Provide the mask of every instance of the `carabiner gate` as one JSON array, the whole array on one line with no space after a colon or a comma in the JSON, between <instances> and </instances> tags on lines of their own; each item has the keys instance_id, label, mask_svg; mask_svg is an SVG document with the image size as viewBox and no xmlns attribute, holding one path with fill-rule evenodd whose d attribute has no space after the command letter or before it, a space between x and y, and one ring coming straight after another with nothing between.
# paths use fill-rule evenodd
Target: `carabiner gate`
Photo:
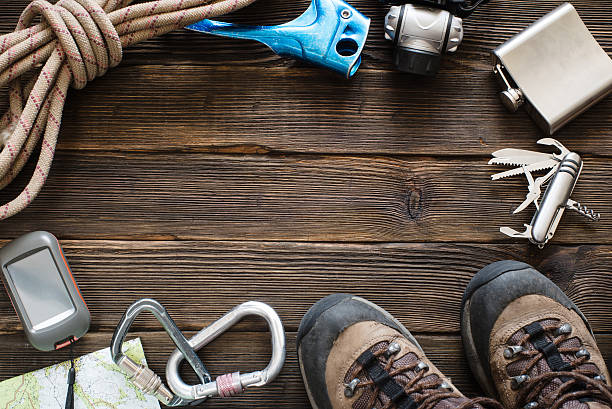
<instances>
[{"instance_id":1,"label":"carabiner gate","mask_svg":"<svg viewBox=\"0 0 612 409\"><path fill-rule=\"evenodd\" d=\"M187 340L162 305L154 299L141 299L130 306L120 321L113 335L110 348L113 361L129 376L129 380L145 393L152 394L166 406L181 406L198 404L213 396L227 397L242 393L245 388L252 386L263 386L274 380L282 368L285 358L285 335L281 320L274 310L264 303L252 301L240 305L215 322ZM263 370L245 374L233 373L220 376L214 381L195 352L205 346L247 315L255 315L264 318L269 325L272 337L272 357L267 367ZM169 359L166 368L166 376L170 389L165 385L159 376L146 366L137 363L122 353L121 347L132 324L138 315L145 311L151 312L162 325L177 347ZM194 370L201 383L197 385L186 385L179 374L179 365L185 358Z\"/></svg>"}]
</instances>

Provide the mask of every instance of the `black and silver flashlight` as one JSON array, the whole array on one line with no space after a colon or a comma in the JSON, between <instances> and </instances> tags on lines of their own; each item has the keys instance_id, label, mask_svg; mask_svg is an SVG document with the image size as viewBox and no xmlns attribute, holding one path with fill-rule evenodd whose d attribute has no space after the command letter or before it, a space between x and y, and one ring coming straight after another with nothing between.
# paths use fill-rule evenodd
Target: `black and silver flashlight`
<instances>
[{"instance_id":1,"label":"black and silver flashlight","mask_svg":"<svg viewBox=\"0 0 612 409\"><path fill-rule=\"evenodd\" d=\"M467 17L480 5L488 2L491 0L460 0L412 0L405 4L400 4L393 0L391 1L382 0L385 4L393 4L385 19L385 37L394 43L394 63L400 71L416 74L432 76L438 72L443 54L456 52L463 39L463 18Z\"/></svg>"}]
</instances>

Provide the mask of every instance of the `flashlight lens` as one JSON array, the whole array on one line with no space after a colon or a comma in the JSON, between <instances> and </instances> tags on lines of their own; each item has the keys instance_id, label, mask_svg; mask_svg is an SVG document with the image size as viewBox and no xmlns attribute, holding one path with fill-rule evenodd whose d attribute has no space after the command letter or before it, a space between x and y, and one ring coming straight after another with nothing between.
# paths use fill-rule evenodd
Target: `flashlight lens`
<instances>
[{"instance_id":1,"label":"flashlight lens","mask_svg":"<svg viewBox=\"0 0 612 409\"><path fill-rule=\"evenodd\" d=\"M441 60L440 54L403 47L396 47L394 55L394 63L400 71L419 75L434 76L439 71Z\"/></svg>"}]
</instances>

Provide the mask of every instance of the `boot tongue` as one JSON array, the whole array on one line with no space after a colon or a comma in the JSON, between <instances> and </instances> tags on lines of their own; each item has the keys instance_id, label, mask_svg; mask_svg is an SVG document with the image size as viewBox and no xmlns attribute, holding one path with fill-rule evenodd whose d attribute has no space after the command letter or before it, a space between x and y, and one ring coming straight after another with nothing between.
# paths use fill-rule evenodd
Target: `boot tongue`
<instances>
[{"instance_id":1,"label":"boot tongue","mask_svg":"<svg viewBox=\"0 0 612 409\"><path fill-rule=\"evenodd\" d=\"M531 361L533 357L528 357L513 362L506 367L508 376L513 377L523 374L527 366ZM535 366L527 373L531 379L539 375L553 371L543 355L537 362ZM559 378L554 378L542 391L539 396L540 400L555 392L564 382ZM564 403L560 409L601 409L597 406L590 407L587 403L583 403L577 400L571 400ZM581 344L579 339L575 337L564 340L559 344L557 348L580 348ZM521 340L526 336L526 332L522 328L509 339L508 345L519 345ZM540 320L539 322L542 327L560 325L559 320ZM595 365L587 363L579 366L574 369L597 370ZM573 355L560 353L563 362L569 363L575 358ZM522 346L529 350L535 351L536 349L530 340ZM553 341L551 334L547 334L547 338L549 342ZM601 406L601 408L609 409L609 406Z\"/></svg>"},{"instance_id":2,"label":"boot tongue","mask_svg":"<svg viewBox=\"0 0 612 409\"><path fill-rule=\"evenodd\" d=\"M390 398L383 392L379 390L376 397L374 406L367 406L372 400L376 387L372 386L364 389L362 393L352 406L352 409L363 409L380 408L386 405L390 402ZM408 366L413 367L420 361L415 353L407 353L406 355L393 357L394 360L389 372ZM433 409L454 409L470 400L456 393L456 396L444 399L437 402ZM398 384L405 388L418 374L415 370L406 370L392 377ZM414 400L419 400L429 395L442 392L435 385L432 389L425 389L410 395ZM439 374L429 372L415 385L422 384L439 384L440 377ZM344 382L347 384L355 378L355 372L359 363L355 363L349 370L346 375ZM379 351L388 349L389 342L380 342L372 347L370 350L374 354ZM356 376L362 381L371 381L366 371L362 370ZM386 368L388 361L384 355L378 356L378 362L381 367ZM479 405L474 405L472 409L484 409Z\"/></svg>"}]
</instances>

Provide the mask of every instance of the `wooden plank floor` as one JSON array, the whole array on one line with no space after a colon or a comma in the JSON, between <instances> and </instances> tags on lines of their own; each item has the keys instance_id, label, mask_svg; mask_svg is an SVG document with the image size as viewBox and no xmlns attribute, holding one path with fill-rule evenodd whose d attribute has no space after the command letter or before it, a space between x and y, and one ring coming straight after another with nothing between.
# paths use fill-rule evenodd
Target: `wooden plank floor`
<instances>
[{"instance_id":1,"label":"wooden plank floor","mask_svg":"<svg viewBox=\"0 0 612 409\"><path fill-rule=\"evenodd\" d=\"M390 45L383 38L382 24L386 10L374 0L352 0L352 4L373 19L359 74L349 81L302 63L277 57L262 45L178 31L125 50L124 63L82 91L70 91L56 158L45 190L27 211L0 224L0 245L31 230L45 229L59 236L92 314L91 332L77 345L80 354L108 346L114 327L127 306L141 297L154 297L165 305L181 328L193 333L239 303L256 298L277 308L288 332L288 361L278 381L227 402L214 400L201 407L272 408L309 408L297 366L294 341L299 321L311 304L329 293L349 292L365 297L389 310L416 334L431 359L470 397L479 393L464 360L459 332L459 310L462 293L473 274L490 262L513 258L533 264L565 290L589 318L608 362L612 357L612 98L608 98L559 132L555 137L584 157L585 167L574 196L603 214L598 225L567 213L551 245L542 251L522 241L507 239L497 231L500 226L520 227L531 215L511 216L511 211L524 197L527 188L521 177L492 183L488 176L497 169L486 164L490 153L505 146L537 150L536 140L543 135L523 111L508 115L496 97L497 86L492 76L489 51L562 2L545 0L493 1L465 22L465 41L457 54L445 59L439 75L432 80L406 76L392 70ZM248 319L200 354L215 374L264 366L270 352L263 322ZM67 359L67 352L41 353L28 346L7 296L0 296L0 380ZM307 8L309 1L263 0L229 18L234 21L276 24L294 18ZM612 0L572 1L600 44L612 55ZM151 366L161 374L172 345L153 318L143 316L133 331L141 337ZM0 33L10 31L28 0L1 0ZM12 186L0 192L1 203L14 197L32 172L31 166Z\"/></svg>"}]
</instances>

